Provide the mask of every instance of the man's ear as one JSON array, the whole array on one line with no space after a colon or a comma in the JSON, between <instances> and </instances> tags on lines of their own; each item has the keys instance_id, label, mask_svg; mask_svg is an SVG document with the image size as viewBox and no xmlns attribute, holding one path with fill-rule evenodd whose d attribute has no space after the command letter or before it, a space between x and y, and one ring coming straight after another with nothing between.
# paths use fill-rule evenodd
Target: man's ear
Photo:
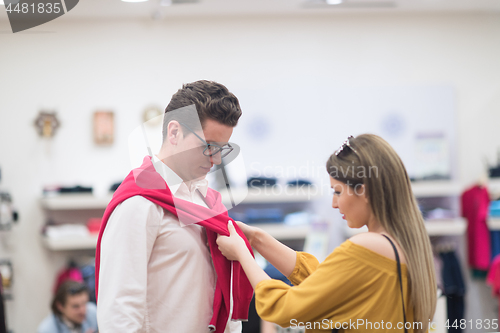
<instances>
[{"instance_id":1,"label":"man's ear","mask_svg":"<svg viewBox=\"0 0 500 333\"><path fill-rule=\"evenodd\" d=\"M56 302L57 310L58 308L59 312L63 313L64 308L60 302Z\"/></svg>"},{"instance_id":2,"label":"man's ear","mask_svg":"<svg viewBox=\"0 0 500 333\"><path fill-rule=\"evenodd\" d=\"M171 120L167 126L167 136L166 140L171 144L173 145L177 145L178 143L179 138L181 137L182 131L178 122L174 120Z\"/></svg>"}]
</instances>

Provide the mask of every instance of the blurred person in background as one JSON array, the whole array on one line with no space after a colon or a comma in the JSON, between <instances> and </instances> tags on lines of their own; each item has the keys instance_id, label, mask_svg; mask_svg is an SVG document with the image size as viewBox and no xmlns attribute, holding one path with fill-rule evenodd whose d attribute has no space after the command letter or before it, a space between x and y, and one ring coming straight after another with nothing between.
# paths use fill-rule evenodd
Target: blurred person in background
<instances>
[{"instance_id":1,"label":"blurred person in background","mask_svg":"<svg viewBox=\"0 0 500 333\"><path fill-rule=\"evenodd\" d=\"M37 333L96 333L98 330L97 326L96 309L95 303L89 302L89 296L87 288L84 284L71 280L67 280L59 286L52 302L52 313L44 319L38 328Z\"/></svg>"}]
</instances>

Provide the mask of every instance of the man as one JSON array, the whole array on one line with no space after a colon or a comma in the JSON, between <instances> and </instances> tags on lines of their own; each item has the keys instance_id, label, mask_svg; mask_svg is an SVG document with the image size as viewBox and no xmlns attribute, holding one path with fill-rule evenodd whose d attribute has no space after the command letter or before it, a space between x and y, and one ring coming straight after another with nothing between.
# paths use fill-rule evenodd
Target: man
<instances>
[{"instance_id":1,"label":"man","mask_svg":"<svg viewBox=\"0 0 500 333\"><path fill-rule=\"evenodd\" d=\"M67 280L61 284L57 290L54 298L52 302L52 314L44 319L38 328L37 333L93 333L97 332L96 305L89 302L89 296L87 288L84 284L71 280Z\"/></svg>"},{"instance_id":2,"label":"man","mask_svg":"<svg viewBox=\"0 0 500 333\"><path fill-rule=\"evenodd\" d=\"M239 264L227 261L218 250L215 240L218 233L228 235L227 226L228 216L217 192L209 188L205 175L232 149L228 142L241 114L238 99L223 85L208 81L198 81L183 86L172 98L165 111L163 127L163 143L157 155L145 157L142 166L131 171L116 191L104 214L96 252L96 289L99 327L102 332L110 333L139 332L157 332L200 333L214 331L218 333L227 332L241 332L241 319L246 319L252 292L251 287Z\"/></svg>"}]
</instances>

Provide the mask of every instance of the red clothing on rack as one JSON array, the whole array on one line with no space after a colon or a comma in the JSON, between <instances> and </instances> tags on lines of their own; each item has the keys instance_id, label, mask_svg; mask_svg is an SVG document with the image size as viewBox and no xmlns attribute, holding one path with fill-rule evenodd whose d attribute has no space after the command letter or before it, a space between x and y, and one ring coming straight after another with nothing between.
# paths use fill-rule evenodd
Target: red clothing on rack
<instances>
[{"instance_id":1,"label":"red clothing on rack","mask_svg":"<svg viewBox=\"0 0 500 333\"><path fill-rule=\"evenodd\" d=\"M232 292L234 301L232 319L245 321L248 317L248 311L253 292L251 285L238 261L231 262L222 255L216 243L217 234L229 236L227 224L230 219L226 209L222 203L220 193L209 188L206 196L208 209L197 204L174 197L163 178L156 171L151 161L151 156L146 156L141 167L132 170L115 192L111 201L106 208L98 238L95 263L96 291L96 300L98 295L100 255L100 247L102 236L108 220L111 214L118 204L133 196L139 195L160 206L178 217L183 224L196 223L206 228L206 231L213 263L217 276L213 308L213 317L208 325L215 327L217 332L224 332L230 311L231 263L233 264L233 288ZM249 250L253 253L250 244L237 224L233 223L239 235L244 239Z\"/></svg>"},{"instance_id":2,"label":"red clothing on rack","mask_svg":"<svg viewBox=\"0 0 500 333\"><path fill-rule=\"evenodd\" d=\"M493 260L490 268L488 272L486 281L491 287L493 296L500 300L500 255L497 255ZM499 309L499 319L500 317L500 307Z\"/></svg>"},{"instance_id":3,"label":"red clothing on rack","mask_svg":"<svg viewBox=\"0 0 500 333\"><path fill-rule=\"evenodd\" d=\"M470 268L487 271L490 265L491 253L491 247L490 232L487 225L488 210L490 201L488 191L486 187L474 186L463 193L461 198L462 210L462 216L468 219L467 235L468 239L468 258Z\"/></svg>"}]
</instances>

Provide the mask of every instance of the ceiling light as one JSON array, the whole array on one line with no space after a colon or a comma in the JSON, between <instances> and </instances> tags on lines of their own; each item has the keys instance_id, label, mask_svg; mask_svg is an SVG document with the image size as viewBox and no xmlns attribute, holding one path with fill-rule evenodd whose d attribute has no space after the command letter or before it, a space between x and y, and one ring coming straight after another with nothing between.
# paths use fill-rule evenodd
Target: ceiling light
<instances>
[{"instance_id":1,"label":"ceiling light","mask_svg":"<svg viewBox=\"0 0 500 333\"><path fill-rule=\"evenodd\" d=\"M330 5L337 5L342 3L344 1L342 0L326 0L326 3Z\"/></svg>"},{"instance_id":2,"label":"ceiling light","mask_svg":"<svg viewBox=\"0 0 500 333\"><path fill-rule=\"evenodd\" d=\"M0 5L4 5L4 1L2 0L0 0Z\"/></svg>"}]
</instances>

